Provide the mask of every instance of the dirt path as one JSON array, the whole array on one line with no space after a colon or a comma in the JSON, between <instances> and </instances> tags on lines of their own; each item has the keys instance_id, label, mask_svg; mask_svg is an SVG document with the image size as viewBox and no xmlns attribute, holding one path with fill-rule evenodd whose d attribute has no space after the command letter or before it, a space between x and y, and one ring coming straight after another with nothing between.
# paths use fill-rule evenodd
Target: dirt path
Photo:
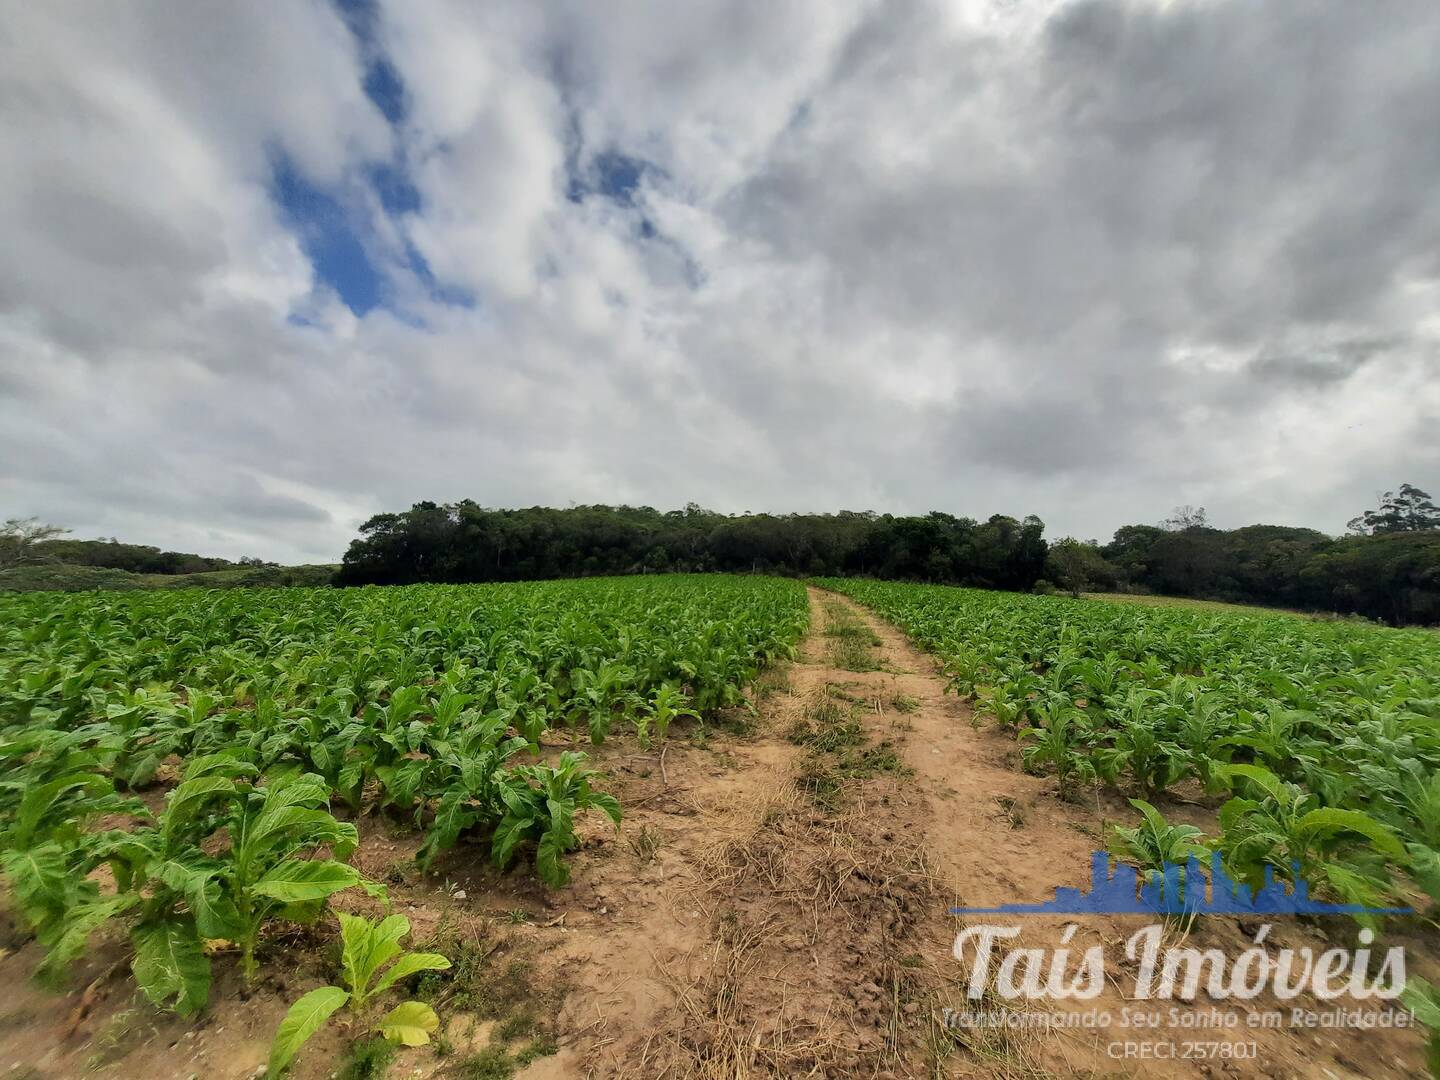
<instances>
[{"instance_id":1,"label":"dirt path","mask_svg":"<svg viewBox=\"0 0 1440 1080\"><path fill-rule=\"evenodd\" d=\"M813 626L797 661L762 678L753 730L736 739L715 738L708 750L676 742L668 752L664 776L657 766L622 794L630 847L639 835L654 837L654 853L644 861L633 851L619 853L615 865L590 867L591 910L603 903L611 925L577 924L558 951L574 980L559 1027L585 1031L556 1057L534 1064L524 1076L674 1076L911 1075L929 1032L922 979L934 942L922 941L928 922L946 903L925 859L924 826L932 811L900 761L908 720L871 693L872 676L838 668L832 661L834 620L812 591Z\"/></svg>"}]
</instances>

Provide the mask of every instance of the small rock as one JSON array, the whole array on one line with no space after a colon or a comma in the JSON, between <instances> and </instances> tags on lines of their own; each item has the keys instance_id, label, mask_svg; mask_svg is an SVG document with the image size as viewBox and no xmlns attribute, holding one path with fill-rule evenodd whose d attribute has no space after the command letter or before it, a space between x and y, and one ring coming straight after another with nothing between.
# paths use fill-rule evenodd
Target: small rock
<instances>
[{"instance_id":1,"label":"small rock","mask_svg":"<svg viewBox=\"0 0 1440 1080\"><path fill-rule=\"evenodd\" d=\"M467 897L467 892L464 890L458 890L452 894L454 900L465 900Z\"/></svg>"}]
</instances>

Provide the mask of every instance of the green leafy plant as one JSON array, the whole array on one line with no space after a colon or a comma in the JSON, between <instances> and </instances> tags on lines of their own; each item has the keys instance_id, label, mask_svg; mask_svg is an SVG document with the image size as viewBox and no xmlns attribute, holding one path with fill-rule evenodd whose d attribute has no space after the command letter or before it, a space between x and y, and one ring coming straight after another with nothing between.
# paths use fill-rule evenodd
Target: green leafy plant
<instances>
[{"instance_id":1,"label":"green leafy plant","mask_svg":"<svg viewBox=\"0 0 1440 1080\"><path fill-rule=\"evenodd\" d=\"M1098 773L1113 784L1127 775L1141 799L1150 800L1186 773L1188 758L1183 748L1158 733L1156 720L1150 711L1154 695L1146 689L1132 688L1121 704L1122 712L1111 720L1110 744L1096 750L1094 757Z\"/></svg>"},{"instance_id":2,"label":"green leafy plant","mask_svg":"<svg viewBox=\"0 0 1440 1080\"><path fill-rule=\"evenodd\" d=\"M1234 797L1221 806L1218 843L1233 874L1257 887L1262 883L1265 866L1274 867L1283 878L1297 873L1310 880L1323 881L1347 901L1377 907L1392 890L1376 873L1380 868L1372 862L1370 870L1344 859L1342 847L1359 848L1358 854L1405 863L1406 848L1389 826L1360 810L1318 806L1316 797L1259 766L1233 765L1225 768L1226 777L1245 783L1256 797ZM1360 916L1361 922L1373 923L1373 917Z\"/></svg>"},{"instance_id":3,"label":"green leafy plant","mask_svg":"<svg viewBox=\"0 0 1440 1080\"><path fill-rule=\"evenodd\" d=\"M1417 1020L1427 1029L1426 1060L1431 1076L1440 1080L1440 990L1422 978L1409 976L1401 1000L1406 1007L1412 1010Z\"/></svg>"},{"instance_id":4,"label":"green leafy plant","mask_svg":"<svg viewBox=\"0 0 1440 1080\"><path fill-rule=\"evenodd\" d=\"M656 688L648 704L648 710L640 710L635 717L638 740L642 746L649 746L651 729L656 737L663 742L666 738L670 724L679 717L686 716L699 719L699 715L689 704L683 691L675 684L667 683Z\"/></svg>"},{"instance_id":5,"label":"green leafy plant","mask_svg":"<svg viewBox=\"0 0 1440 1080\"><path fill-rule=\"evenodd\" d=\"M1074 784L1093 777L1094 768L1085 750L1078 709L1062 704L1055 704L1044 709L1040 726L1022 729L1019 738L1031 740L1022 753L1022 760L1026 768L1033 769L1048 764L1055 772L1061 798L1066 800L1071 796Z\"/></svg>"},{"instance_id":6,"label":"green leafy plant","mask_svg":"<svg viewBox=\"0 0 1440 1080\"><path fill-rule=\"evenodd\" d=\"M323 807L328 797L324 782L312 775L279 776L260 787L255 782L254 767L226 753L197 758L168 798L166 808L154 824L128 832L114 831L95 837L90 844L92 861L109 863L117 885L116 895L103 897L91 889L73 897L74 886L55 879L55 865L39 862L24 888L32 894L43 888L68 903L42 942L50 947L46 965L62 966L80 952L89 936L111 919L125 913L131 918L132 972L143 993L156 1005L171 1004L186 1016L200 1010L208 999L212 963L202 947L206 940L224 939L240 946L243 977L252 982L256 971L255 950L263 927L273 919L313 922L332 893L360 884L379 896L382 888L363 881L357 870L334 858L313 858L321 847L345 858L356 844L355 826L336 821Z\"/></svg>"},{"instance_id":7,"label":"green leafy plant","mask_svg":"<svg viewBox=\"0 0 1440 1080\"><path fill-rule=\"evenodd\" d=\"M435 756L415 763L416 788L426 796L421 805L435 800L435 808L424 843L416 856L423 870L428 870L439 853L453 846L465 830L484 824L494 824L503 814L502 791L507 773L503 766L508 759L526 747L526 740L520 737L506 738L502 723L494 717L486 717L473 725L454 742L435 747Z\"/></svg>"},{"instance_id":8,"label":"green leafy plant","mask_svg":"<svg viewBox=\"0 0 1440 1080\"><path fill-rule=\"evenodd\" d=\"M613 796L593 790L590 785L591 770L584 766L585 754L569 750L562 754L556 767L536 765L517 767L508 773L499 791L506 812L496 829L492 846L492 860L502 868L510 863L518 847L528 840L536 844L536 868L543 881L555 888L563 885L569 880L569 871L563 856L579 844L574 831L574 816L579 811L596 808L608 815L618 827L621 820L621 806Z\"/></svg>"},{"instance_id":9,"label":"green leafy plant","mask_svg":"<svg viewBox=\"0 0 1440 1080\"><path fill-rule=\"evenodd\" d=\"M329 985L307 992L292 1005L273 1036L267 1074L279 1078L289 1066L302 1045L341 1008L348 1005L352 1023L377 1033L392 1043L407 1046L425 1045L438 1027L438 1017L429 1005L413 1000L402 1002L377 1019L370 1015L373 1001L404 979L424 971L449 969L451 961L438 953L405 952L399 941L411 931L408 918L393 914L377 922L340 912L339 917L342 941L341 975L344 987Z\"/></svg>"},{"instance_id":10,"label":"green leafy plant","mask_svg":"<svg viewBox=\"0 0 1440 1080\"><path fill-rule=\"evenodd\" d=\"M1163 873L1167 864L1177 864L1183 867L1191 856L1205 860L1210 855L1201 830L1188 824L1171 824L1151 803L1138 799L1129 799L1130 804L1143 815L1141 823L1133 828L1111 826L1109 847L1112 853L1137 865L1145 874L1147 880L1153 880Z\"/></svg>"}]
</instances>

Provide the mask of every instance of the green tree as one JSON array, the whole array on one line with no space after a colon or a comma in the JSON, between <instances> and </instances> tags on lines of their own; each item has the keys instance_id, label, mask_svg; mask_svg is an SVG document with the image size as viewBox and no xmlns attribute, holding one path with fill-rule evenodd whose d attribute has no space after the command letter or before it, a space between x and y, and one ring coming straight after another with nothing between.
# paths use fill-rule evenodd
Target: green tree
<instances>
[{"instance_id":1,"label":"green tree","mask_svg":"<svg viewBox=\"0 0 1440 1080\"><path fill-rule=\"evenodd\" d=\"M1068 591L1076 598L1085 590L1096 587L1113 588L1116 582L1115 569L1108 564L1096 545L1083 542L1070 536L1050 544L1045 567L1046 577Z\"/></svg>"},{"instance_id":2,"label":"green tree","mask_svg":"<svg viewBox=\"0 0 1440 1080\"><path fill-rule=\"evenodd\" d=\"M1398 492L1387 491L1381 498L1379 509L1366 511L1347 522L1349 531L1363 535L1440 530L1440 511L1428 493L1407 483L1400 486Z\"/></svg>"}]
</instances>

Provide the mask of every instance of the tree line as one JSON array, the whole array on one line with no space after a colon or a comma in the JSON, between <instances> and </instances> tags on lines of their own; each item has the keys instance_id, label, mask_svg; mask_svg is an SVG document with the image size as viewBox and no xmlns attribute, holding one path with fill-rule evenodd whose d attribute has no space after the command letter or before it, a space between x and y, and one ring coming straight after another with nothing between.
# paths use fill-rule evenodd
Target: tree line
<instances>
[{"instance_id":1,"label":"tree line","mask_svg":"<svg viewBox=\"0 0 1440 1080\"><path fill-rule=\"evenodd\" d=\"M691 503L681 510L596 505L567 508L491 509L469 500L448 504L418 503L405 512L377 514L362 525L332 583L341 585L500 581L655 572L750 572L805 576L860 576L1016 590L1129 591L1360 615L1397 625L1440 624L1440 509L1426 492L1407 483L1349 522L1350 535L1337 538L1312 529L1265 525L1226 530L1210 527L1203 509L1182 507L1160 524L1123 525L1107 544L1066 538L1047 544L1040 518L995 515L983 521L942 512L905 516L848 511L831 514L721 514ZM0 588L120 587L108 579L54 579L44 568L72 566L176 577L232 569L246 573L216 585L331 584L325 567L281 568L254 558L231 561L106 540L82 541L64 538L65 530L32 520L8 520L0 529ZM35 582L16 576L28 567Z\"/></svg>"},{"instance_id":2,"label":"tree line","mask_svg":"<svg viewBox=\"0 0 1440 1080\"><path fill-rule=\"evenodd\" d=\"M1440 623L1440 512L1425 492L1405 484L1351 522L1351 536L1336 538L1311 529L1261 524L1225 531L1209 526L1203 509L1182 507L1160 525L1123 525L1107 545L1067 538L1047 544L1040 518L996 515L982 521L937 511L915 517L848 511L831 514L720 514L691 503L681 510L599 505L568 508L491 509L468 500L447 504L419 502L406 512L377 514L362 525L335 580L340 585L491 581L653 572L751 572L806 576L864 576L1015 590L1129 591L1361 615L1396 625Z\"/></svg>"},{"instance_id":3,"label":"tree line","mask_svg":"<svg viewBox=\"0 0 1440 1080\"><path fill-rule=\"evenodd\" d=\"M1068 538L1051 545L1046 580L1074 592L1123 590L1360 615L1398 625L1440 623L1440 510L1426 492L1407 484L1381 497L1379 507L1351 519L1348 536L1338 538L1310 529L1260 524L1226 531L1209 526L1204 511L1183 507L1160 525L1129 525L1118 529L1108 544L1085 543Z\"/></svg>"},{"instance_id":4,"label":"tree line","mask_svg":"<svg viewBox=\"0 0 1440 1080\"><path fill-rule=\"evenodd\" d=\"M1043 574L1047 550L1040 519L996 515L983 522L939 512L916 517L858 512L827 514L721 514L693 505L668 513L648 507L584 506L569 508L489 509L467 500L451 504L418 503L406 512L379 514L364 523L346 555L337 584L498 581L647 572L752 572L791 575L856 575L944 582L1005 589L1030 590Z\"/></svg>"},{"instance_id":5,"label":"tree line","mask_svg":"<svg viewBox=\"0 0 1440 1080\"><path fill-rule=\"evenodd\" d=\"M237 561L182 552L163 550L156 546L124 543L114 537L82 540L68 538L69 529L32 519L10 518L0 524L0 571L26 565L56 564L118 570L136 574L185 575L241 568L275 568L277 564L252 557L243 557Z\"/></svg>"}]
</instances>

